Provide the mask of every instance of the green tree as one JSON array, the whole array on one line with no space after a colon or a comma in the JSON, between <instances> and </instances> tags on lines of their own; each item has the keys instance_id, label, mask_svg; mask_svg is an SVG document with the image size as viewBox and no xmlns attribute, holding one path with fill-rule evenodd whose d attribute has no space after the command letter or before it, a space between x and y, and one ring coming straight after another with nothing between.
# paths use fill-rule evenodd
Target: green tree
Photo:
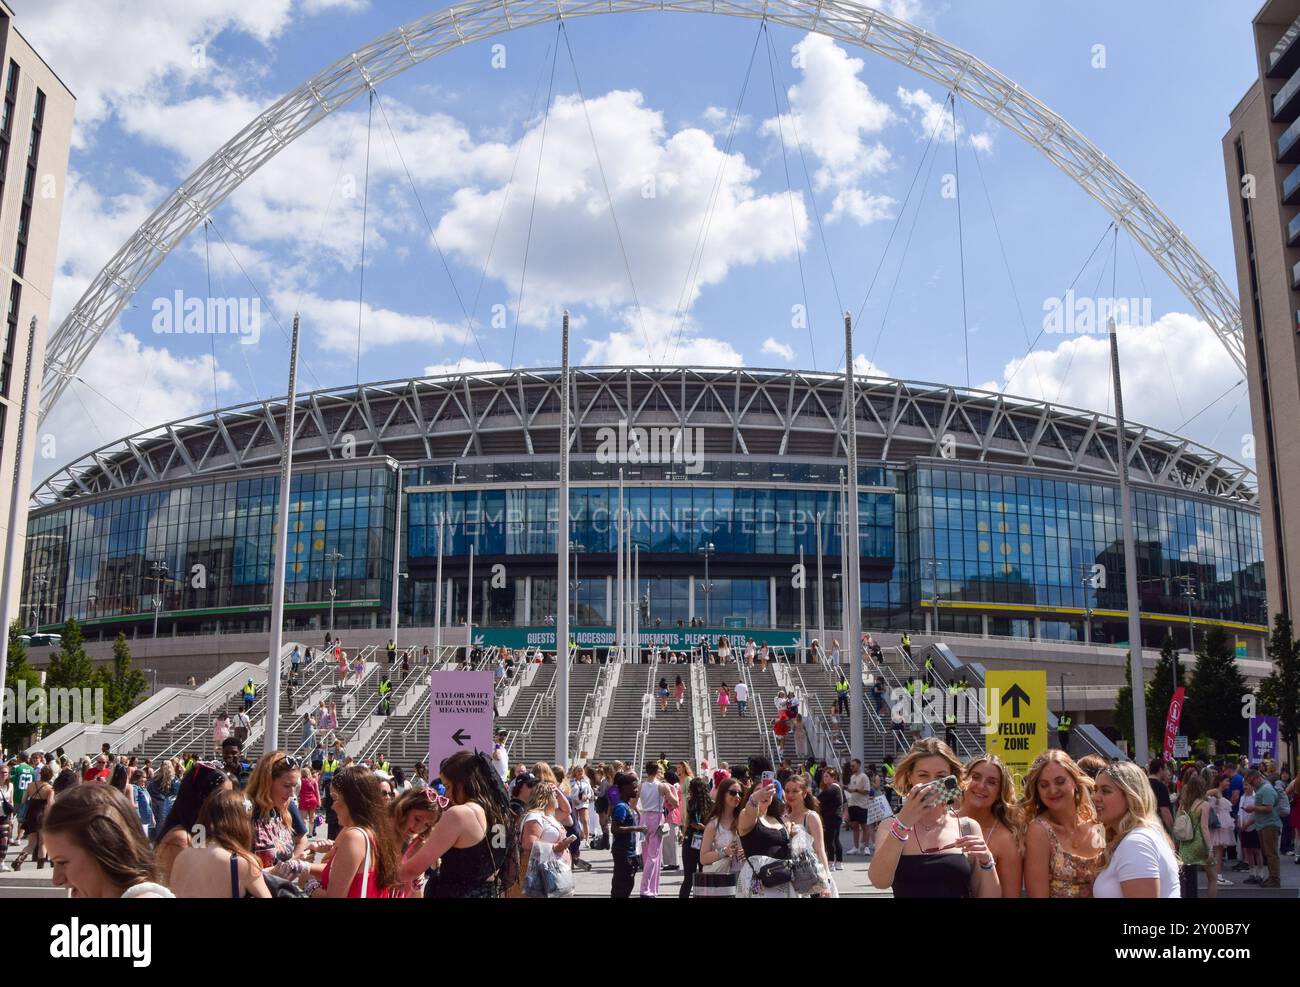
<instances>
[{"instance_id":1,"label":"green tree","mask_svg":"<svg viewBox=\"0 0 1300 987\"><path fill-rule=\"evenodd\" d=\"M1243 699L1248 692L1245 680L1237 666L1234 643L1222 628L1213 627L1206 634L1197 655L1197 666L1188 686L1187 711L1200 734L1214 739L1220 752L1227 753L1240 749L1246 729L1242 716Z\"/></svg>"},{"instance_id":2,"label":"green tree","mask_svg":"<svg viewBox=\"0 0 1300 987\"><path fill-rule=\"evenodd\" d=\"M1164 731L1170 703L1176 687L1174 679L1175 664L1177 668L1177 686L1185 686L1184 673L1172 636L1167 634L1161 648L1160 657L1152 679L1147 683L1147 700L1146 709L1148 724L1148 733L1153 748L1162 748ZM1193 725L1184 708L1179 729L1180 733L1190 736L1194 735Z\"/></svg>"},{"instance_id":3,"label":"green tree","mask_svg":"<svg viewBox=\"0 0 1300 987\"><path fill-rule=\"evenodd\" d=\"M1274 628L1269 640L1267 651L1275 670L1259 684L1259 712L1278 716L1281 736L1286 738L1293 760L1297 747L1297 735L1300 730L1300 642L1294 638L1291 621L1280 613L1275 618Z\"/></svg>"},{"instance_id":4,"label":"green tree","mask_svg":"<svg viewBox=\"0 0 1300 987\"><path fill-rule=\"evenodd\" d=\"M1135 742L1130 657L1127 653L1124 662L1125 684L1118 690L1114 714L1117 727L1129 746L1129 750L1133 751Z\"/></svg>"},{"instance_id":5,"label":"green tree","mask_svg":"<svg viewBox=\"0 0 1300 987\"><path fill-rule=\"evenodd\" d=\"M132 668L132 659L125 635L119 632L113 646L113 662L111 668L99 668L94 671L94 687L104 689L104 712L105 722L112 722L132 709L148 686L147 680L141 671Z\"/></svg>"},{"instance_id":6,"label":"green tree","mask_svg":"<svg viewBox=\"0 0 1300 987\"><path fill-rule=\"evenodd\" d=\"M74 619L69 619L63 629L61 648L52 654L46 678L46 686L78 689L95 686L93 665L84 648L84 636L79 623Z\"/></svg>"},{"instance_id":7,"label":"green tree","mask_svg":"<svg viewBox=\"0 0 1300 987\"><path fill-rule=\"evenodd\" d=\"M40 686L39 673L28 664L26 649L21 640L21 624L16 620L10 623L8 630L8 648L6 664L6 688L12 690L15 698L19 690L19 682L25 682L28 692ZM40 724L25 723L25 716L18 715L27 711L17 709L16 703L13 707L5 706L3 728L0 741L7 750L14 751L22 749Z\"/></svg>"}]
</instances>

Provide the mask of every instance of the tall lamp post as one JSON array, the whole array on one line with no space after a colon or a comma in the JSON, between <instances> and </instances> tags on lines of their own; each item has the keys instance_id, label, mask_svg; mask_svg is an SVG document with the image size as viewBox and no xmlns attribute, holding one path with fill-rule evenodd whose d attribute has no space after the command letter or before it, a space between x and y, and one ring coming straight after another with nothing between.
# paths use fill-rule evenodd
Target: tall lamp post
<instances>
[{"instance_id":1,"label":"tall lamp post","mask_svg":"<svg viewBox=\"0 0 1300 987\"><path fill-rule=\"evenodd\" d=\"M572 561L573 569L571 585L573 591L570 612L571 619L576 627L579 615L578 592L582 587L578 569L578 555L585 550L585 544L569 541L569 550L572 555Z\"/></svg>"},{"instance_id":2,"label":"tall lamp post","mask_svg":"<svg viewBox=\"0 0 1300 987\"><path fill-rule=\"evenodd\" d=\"M819 641L824 655L827 651L828 645L826 638L824 603L822 529L821 525L822 513L818 511L815 516L817 549L817 626L819 634Z\"/></svg>"},{"instance_id":3,"label":"tall lamp post","mask_svg":"<svg viewBox=\"0 0 1300 987\"><path fill-rule=\"evenodd\" d=\"M337 592L336 586L338 562L345 558L339 551L331 551L325 555L324 559L332 564L331 582L329 591L330 601L329 629L332 640L335 634L335 603Z\"/></svg>"},{"instance_id":4,"label":"tall lamp post","mask_svg":"<svg viewBox=\"0 0 1300 987\"><path fill-rule=\"evenodd\" d=\"M697 550L704 556L705 570L704 582L700 586L705 598L705 628L711 626L711 616L710 599L713 588L709 575L709 560L716 550L713 542L706 542Z\"/></svg>"},{"instance_id":5,"label":"tall lamp post","mask_svg":"<svg viewBox=\"0 0 1300 987\"><path fill-rule=\"evenodd\" d=\"M154 607L153 632L152 637L156 641L158 628L160 610L162 602L161 591L162 582L169 577L169 569L166 563L159 559L151 563L151 577L154 581L155 587L155 594L153 599Z\"/></svg>"},{"instance_id":6,"label":"tall lamp post","mask_svg":"<svg viewBox=\"0 0 1300 987\"><path fill-rule=\"evenodd\" d=\"M941 560L931 559L926 561L926 567L931 577L933 584L934 631L935 637L940 636L940 595L938 571L944 564Z\"/></svg>"},{"instance_id":7,"label":"tall lamp post","mask_svg":"<svg viewBox=\"0 0 1300 987\"><path fill-rule=\"evenodd\" d=\"M1180 578L1184 585L1182 593L1187 603L1189 639L1189 655L1195 654L1195 637L1193 613L1193 603L1197 597L1197 589L1195 585L1195 577L1189 573Z\"/></svg>"}]
</instances>

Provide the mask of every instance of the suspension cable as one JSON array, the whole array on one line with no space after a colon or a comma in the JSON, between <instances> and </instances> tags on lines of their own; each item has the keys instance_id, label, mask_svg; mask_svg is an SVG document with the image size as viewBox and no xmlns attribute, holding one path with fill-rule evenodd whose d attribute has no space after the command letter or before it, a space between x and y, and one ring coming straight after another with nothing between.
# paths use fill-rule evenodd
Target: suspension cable
<instances>
[{"instance_id":1,"label":"suspension cable","mask_svg":"<svg viewBox=\"0 0 1300 987\"><path fill-rule=\"evenodd\" d=\"M598 170L605 193L619 248L628 280L637 317L646 346L647 358L651 358L651 346L623 235L617 217L614 203L591 121L587 102L564 19L560 17L559 24L574 75L575 83L577 87Z\"/></svg>"},{"instance_id":2,"label":"suspension cable","mask_svg":"<svg viewBox=\"0 0 1300 987\"><path fill-rule=\"evenodd\" d=\"M363 206L362 229L360 248L360 263L356 352L355 365L357 386L360 387L360 369L362 326L364 307L365 257L366 249L371 141L375 92L372 86L369 90L364 186L363 191Z\"/></svg>"},{"instance_id":3,"label":"suspension cable","mask_svg":"<svg viewBox=\"0 0 1300 987\"><path fill-rule=\"evenodd\" d=\"M515 324L512 336L508 369L513 369L515 349L522 312L526 274L542 167L545 141L553 95L555 69L558 58L558 42L553 53L545 107L540 136L534 187L530 208L523 260L521 267L519 292L517 298Z\"/></svg>"},{"instance_id":4,"label":"suspension cable","mask_svg":"<svg viewBox=\"0 0 1300 987\"><path fill-rule=\"evenodd\" d=\"M742 83L740 94L733 112L726 139L695 242L692 248L674 316L673 337L673 360L675 361L678 346L685 326L686 310L694 293L702 265L708 233L720 193L726 166L730 159L734 139L751 76L755 57L764 27L764 21L760 21Z\"/></svg>"},{"instance_id":5,"label":"suspension cable","mask_svg":"<svg viewBox=\"0 0 1300 987\"><path fill-rule=\"evenodd\" d=\"M962 314L962 328L967 389L971 386L967 300L966 272L964 252L964 235L962 201L963 192L959 170L958 135L956 112L957 96L955 90L950 95L949 102L951 117L954 163L954 180L956 187L957 225L960 271Z\"/></svg>"},{"instance_id":6,"label":"suspension cable","mask_svg":"<svg viewBox=\"0 0 1300 987\"><path fill-rule=\"evenodd\" d=\"M204 223L204 247L207 294L210 303L212 296L212 283L211 272L209 219L205 216ZM220 407L218 399L217 366L215 347L215 335L210 333L211 341L212 382L213 390L213 409Z\"/></svg>"}]
</instances>

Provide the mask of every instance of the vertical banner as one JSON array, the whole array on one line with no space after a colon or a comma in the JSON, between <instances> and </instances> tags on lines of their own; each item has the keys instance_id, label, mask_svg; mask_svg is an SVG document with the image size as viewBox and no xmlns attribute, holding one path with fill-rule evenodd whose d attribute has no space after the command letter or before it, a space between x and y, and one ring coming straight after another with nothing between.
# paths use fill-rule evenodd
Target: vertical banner
<instances>
[{"instance_id":1,"label":"vertical banner","mask_svg":"<svg viewBox=\"0 0 1300 987\"><path fill-rule=\"evenodd\" d=\"M988 718L986 728L986 749L1000 757L1007 765L1018 791L1022 791L1022 780L1035 758L1048 748L1047 724L1046 675L1045 670L989 671L985 674L985 707Z\"/></svg>"},{"instance_id":2,"label":"vertical banner","mask_svg":"<svg viewBox=\"0 0 1300 987\"><path fill-rule=\"evenodd\" d=\"M1168 759L1174 756L1175 744L1184 704L1185 687L1178 687L1171 698L1168 710L1164 734L1163 757Z\"/></svg>"},{"instance_id":3,"label":"vertical banner","mask_svg":"<svg viewBox=\"0 0 1300 987\"><path fill-rule=\"evenodd\" d=\"M1251 762L1256 763L1268 757L1277 762L1279 749L1278 738L1278 716L1253 716L1249 722L1248 755Z\"/></svg>"},{"instance_id":4,"label":"vertical banner","mask_svg":"<svg viewBox=\"0 0 1300 987\"><path fill-rule=\"evenodd\" d=\"M436 777L441 763L453 754L462 751L490 752L493 748L494 680L491 671L435 671L430 673L430 689L429 778Z\"/></svg>"}]
</instances>

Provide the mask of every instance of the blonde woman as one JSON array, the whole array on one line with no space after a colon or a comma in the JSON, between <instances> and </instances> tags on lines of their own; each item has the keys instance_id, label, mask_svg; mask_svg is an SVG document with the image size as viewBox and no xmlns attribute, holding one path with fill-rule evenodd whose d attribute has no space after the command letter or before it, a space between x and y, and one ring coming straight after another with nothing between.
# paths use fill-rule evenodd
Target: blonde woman
<instances>
[{"instance_id":1,"label":"blonde woman","mask_svg":"<svg viewBox=\"0 0 1300 987\"><path fill-rule=\"evenodd\" d=\"M965 766L966 785L958 815L972 819L979 824L987 845L993 854L1003 897L1016 898L1020 896L1023 880L1023 827L1010 773L1005 764L996 754L982 754L969 761Z\"/></svg>"},{"instance_id":2,"label":"blonde woman","mask_svg":"<svg viewBox=\"0 0 1300 987\"><path fill-rule=\"evenodd\" d=\"M566 864L570 862L569 848L574 841L573 837L566 835L566 825L556 816L562 794L553 782L540 781L533 790L522 817L519 849L520 853L520 882L526 878L533 847L539 841L550 844L554 855Z\"/></svg>"},{"instance_id":3,"label":"blonde woman","mask_svg":"<svg viewBox=\"0 0 1300 987\"><path fill-rule=\"evenodd\" d=\"M809 789L809 781L806 775L796 775L783 786L786 802L786 818L796 830L803 829L821 866L825 883L825 890L813 892L812 897L834 897L833 882L830 876L830 864L826 853L824 828L819 812L819 802Z\"/></svg>"},{"instance_id":4,"label":"blonde woman","mask_svg":"<svg viewBox=\"0 0 1300 987\"><path fill-rule=\"evenodd\" d=\"M1178 796L1173 834L1177 844L1178 857L1184 867L1180 876L1183 897L1198 898L1198 870L1204 867L1207 877L1207 892L1209 897L1216 897L1217 885L1211 850L1212 838L1209 819L1212 808L1206 796L1206 784L1200 772L1187 772Z\"/></svg>"},{"instance_id":5,"label":"blonde woman","mask_svg":"<svg viewBox=\"0 0 1300 987\"><path fill-rule=\"evenodd\" d=\"M1099 772L1093 796L1097 816L1105 831L1106 845L1102 855L1102 868L1093 884L1093 898L1177 898L1181 896L1178 862L1173 846L1156 811L1155 798L1145 771L1133 762L1115 762Z\"/></svg>"},{"instance_id":6,"label":"blonde woman","mask_svg":"<svg viewBox=\"0 0 1300 987\"><path fill-rule=\"evenodd\" d=\"M957 817L950 808L962 789L963 767L948 745L933 737L918 740L898 764L893 779L894 790L906 799L896 817L878 826L874 853L869 870L870 883L878 889L892 888L895 898L996 898L1002 893L994 855L986 843L979 825L974 819Z\"/></svg>"},{"instance_id":7,"label":"blonde woman","mask_svg":"<svg viewBox=\"0 0 1300 987\"><path fill-rule=\"evenodd\" d=\"M1101 865L1104 836L1091 801L1092 782L1066 752L1051 748L1036 758L1024 780L1024 793L1020 806L1025 828L1024 879L1027 896L1034 898L1091 898L1093 882Z\"/></svg>"}]
</instances>

